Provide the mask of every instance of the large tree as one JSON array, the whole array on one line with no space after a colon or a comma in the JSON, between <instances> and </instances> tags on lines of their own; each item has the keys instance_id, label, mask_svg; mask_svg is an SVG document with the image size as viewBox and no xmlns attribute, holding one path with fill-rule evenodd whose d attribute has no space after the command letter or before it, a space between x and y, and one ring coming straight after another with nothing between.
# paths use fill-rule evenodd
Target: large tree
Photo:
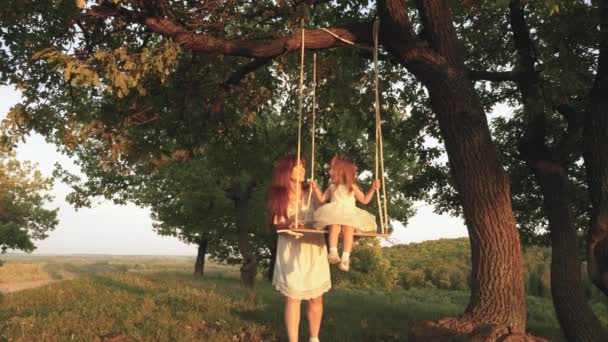
<instances>
[{"instance_id":1,"label":"large tree","mask_svg":"<svg viewBox=\"0 0 608 342\"><path fill-rule=\"evenodd\" d=\"M599 31L599 36L597 40L598 54L597 70L589 96L589 100L586 110L586 118L584 128L584 155L587 179L593 210L591 216L591 222L588 234L588 265L590 277L598 287L608 296L608 100L606 96L608 92L608 1L598 1Z\"/></svg>"},{"instance_id":2,"label":"large tree","mask_svg":"<svg viewBox=\"0 0 608 342\"><path fill-rule=\"evenodd\" d=\"M152 159L157 157L149 147L158 143L166 132L190 131L199 136L212 136L225 130L225 99L239 97L243 117L268 105L271 94L284 84L279 68L291 57L287 53L299 50L301 33L292 25L303 15L295 10L301 2L258 2L254 4L221 3L216 7L203 2L143 1L105 1L79 12L63 3L57 9L52 3L32 3L25 16L11 13L3 18L3 38L12 54L9 59L27 64L8 78L22 87L27 101L11 113L13 134L33 128L48 136L54 136L67 146L80 144L88 136L94 136L97 143L112 147L106 161L120 164L137 152ZM337 4L318 3L313 12L311 25L328 27L331 32L358 45L357 55L366 59L371 42L372 21L375 14L381 18L380 41L386 62L404 67L424 85L434 115L431 126L437 129L447 152L452 182L469 230L472 253L472 286L470 302L463 315L433 324L468 336L488 339L523 334L525 330L525 304L520 244L511 206L509 181L491 139L484 106L465 65L465 56L448 2L444 0L420 0L411 9L403 0L378 1L376 10L371 11L366 2L348 1ZM306 30L305 47L314 50L330 49L344 45L343 41L322 30ZM180 68L190 68L190 73L179 73L182 92L163 93L162 86ZM144 144L131 144L129 133L143 124L150 128ZM412 78L396 72L395 86ZM257 69L257 79L246 76ZM70 17L74 25L66 25L65 17ZM395 142L407 146L412 142L405 140ZM49 64L59 72L48 72ZM271 60L276 69L267 68ZM161 121L163 130L153 123ZM419 110L416 115L431 113ZM49 41L48 32L55 33ZM182 111L168 110L177 107Z\"/></svg>"},{"instance_id":3,"label":"large tree","mask_svg":"<svg viewBox=\"0 0 608 342\"><path fill-rule=\"evenodd\" d=\"M473 21L461 31L471 52L470 67L494 72L472 72L476 78L491 82L481 83L482 92L488 93L489 104L495 103L492 98L504 100L515 107L514 116L496 119L494 132L500 144L501 158L509 170L518 222L528 242L543 243L543 230L548 230L552 248L552 294L558 318L569 340L587 341L606 340L606 331L589 307L584 293L580 269L578 230L584 226L589 214L589 202L584 195L587 191L595 192L602 187L595 183L593 189L585 186L581 156L586 108L598 103L598 97L589 96L593 78L602 78L602 70L598 66L598 57L602 60L601 46L596 45L602 33L597 28L603 17L596 4L579 1L564 1L548 10L545 4L510 1L508 7L494 4L483 4L476 7L472 15L465 11L465 16L476 16L483 12L486 19ZM602 269L602 248L595 250L599 258L589 257L590 270ZM585 161L585 166L599 174L603 172L599 164L593 165ZM590 272L591 279L601 278L601 272ZM595 159L601 155L600 147L592 154ZM601 129L595 132L595 139L601 140ZM602 241L601 233L589 241ZM591 251L596 246L590 244Z\"/></svg>"}]
</instances>

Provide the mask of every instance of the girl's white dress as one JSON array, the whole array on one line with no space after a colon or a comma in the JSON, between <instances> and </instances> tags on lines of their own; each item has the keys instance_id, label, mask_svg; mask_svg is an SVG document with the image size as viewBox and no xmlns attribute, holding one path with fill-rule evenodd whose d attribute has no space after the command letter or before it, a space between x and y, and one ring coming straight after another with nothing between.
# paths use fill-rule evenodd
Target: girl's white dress
<instances>
[{"instance_id":1,"label":"girl's white dress","mask_svg":"<svg viewBox=\"0 0 608 342\"><path fill-rule=\"evenodd\" d=\"M331 199L330 203L323 205L314 212L313 219L313 226L318 229L323 229L327 226L332 225L340 225L354 227L357 232L370 232L375 233L377 230L376 217L366 211L356 207L356 199L354 195L354 191L348 191L345 185L337 185L331 184L329 188L331 195Z\"/></svg>"},{"instance_id":2,"label":"girl's white dress","mask_svg":"<svg viewBox=\"0 0 608 342\"><path fill-rule=\"evenodd\" d=\"M324 234L306 234L298 239L290 235L279 234L278 238L276 258L272 283L277 290L287 297L305 300L318 297L331 289L331 283L329 265L327 259L327 251ZM311 202L311 208L306 207L308 195L306 191L302 197L298 219L305 224L311 222L314 206ZM288 214L290 219L295 219L295 203L290 203ZM275 224L281 223L285 220L279 220L275 217Z\"/></svg>"}]
</instances>

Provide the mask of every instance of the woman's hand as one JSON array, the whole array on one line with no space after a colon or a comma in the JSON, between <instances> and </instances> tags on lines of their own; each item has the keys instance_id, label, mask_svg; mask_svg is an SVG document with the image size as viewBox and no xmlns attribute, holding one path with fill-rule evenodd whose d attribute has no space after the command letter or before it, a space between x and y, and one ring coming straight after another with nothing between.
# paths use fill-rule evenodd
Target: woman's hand
<instances>
[{"instance_id":1,"label":"woman's hand","mask_svg":"<svg viewBox=\"0 0 608 342\"><path fill-rule=\"evenodd\" d=\"M318 189L318 186L316 182L312 179L309 182L310 186L315 190Z\"/></svg>"},{"instance_id":2,"label":"woman's hand","mask_svg":"<svg viewBox=\"0 0 608 342\"><path fill-rule=\"evenodd\" d=\"M302 233L296 232L292 230L285 230L284 232L285 234L293 236L296 240L297 239L301 238L304 234ZM281 232L283 232L282 230Z\"/></svg>"},{"instance_id":3,"label":"woman's hand","mask_svg":"<svg viewBox=\"0 0 608 342\"><path fill-rule=\"evenodd\" d=\"M299 220L297 228L295 225L295 222L291 222L290 226L289 224L289 229L294 229L303 228L304 226L304 224L301 220L300 222Z\"/></svg>"},{"instance_id":4,"label":"woman's hand","mask_svg":"<svg viewBox=\"0 0 608 342\"><path fill-rule=\"evenodd\" d=\"M296 239L298 239L304 235L304 234L297 232L293 231L293 229L296 229L295 224L295 222L291 222L291 223L288 227L288 229L285 229L277 230L277 233L281 233L293 236ZM298 228L301 228L305 225L301 222L298 222Z\"/></svg>"}]
</instances>

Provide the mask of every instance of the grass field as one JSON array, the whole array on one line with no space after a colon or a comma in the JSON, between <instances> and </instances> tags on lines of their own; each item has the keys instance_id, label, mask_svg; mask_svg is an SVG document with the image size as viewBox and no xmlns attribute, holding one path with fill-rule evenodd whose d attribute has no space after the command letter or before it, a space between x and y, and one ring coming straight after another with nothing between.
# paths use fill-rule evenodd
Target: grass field
<instances>
[{"instance_id":1,"label":"grass field","mask_svg":"<svg viewBox=\"0 0 608 342\"><path fill-rule=\"evenodd\" d=\"M0 289L5 289L0 301L0 341L263 341L284 340L282 320L283 298L266 281L260 280L255 290L246 290L240 287L237 268L213 263L208 265L205 277L191 275L193 260L189 258L138 257L10 257L0 269ZM468 300L468 292L426 289L403 289L387 291L336 288L325 297L325 312L321 338L325 341L404 341L407 334L408 322L413 320L434 319L462 312ZM548 298L528 297L528 328L531 333L548 338L553 341L564 341ZM30 282L38 282L43 286L7 293L9 289ZM594 308L606 323L608 315L605 304L597 303ZM305 318L300 335L307 338Z\"/></svg>"}]
</instances>

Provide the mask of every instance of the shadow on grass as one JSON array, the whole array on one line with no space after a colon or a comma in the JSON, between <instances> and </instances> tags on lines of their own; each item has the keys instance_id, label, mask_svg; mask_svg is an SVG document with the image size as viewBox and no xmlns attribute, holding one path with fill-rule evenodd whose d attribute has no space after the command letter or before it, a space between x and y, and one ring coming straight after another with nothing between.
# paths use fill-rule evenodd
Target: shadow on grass
<instances>
[{"instance_id":1,"label":"shadow on grass","mask_svg":"<svg viewBox=\"0 0 608 342\"><path fill-rule=\"evenodd\" d=\"M65 269L65 265L57 264L53 263L49 263L45 265L44 270L48 273L51 278L52 279L56 281L63 280L63 277L60 272L63 269Z\"/></svg>"},{"instance_id":2,"label":"shadow on grass","mask_svg":"<svg viewBox=\"0 0 608 342\"><path fill-rule=\"evenodd\" d=\"M325 340L336 341L405 341L409 330L409 322L405 319L403 313L408 310L399 303L391 303L368 293L340 289L331 291L324 295L324 313L320 337ZM233 315L247 321L268 326L276 331L284 334L285 330L283 320L284 298L279 292L272 292L264 291L259 299L265 304L253 310L235 308L231 310ZM307 302L303 300L301 312L300 337L306 340L308 336L308 325L306 317Z\"/></svg>"},{"instance_id":3,"label":"shadow on grass","mask_svg":"<svg viewBox=\"0 0 608 342\"><path fill-rule=\"evenodd\" d=\"M146 294L146 290L140 287L128 284L109 278L96 275L90 277L96 283L105 286L110 287L121 290L124 290L132 294L141 295Z\"/></svg>"},{"instance_id":4,"label":"shadow on grass","mask_svg":"<svg viewBox=\"0 0 608 342\"><path fill-rule=\"evenodd\" d=\"M80 275L90 275L109 274L124 273L129 270L129 266L122 264L113 264L107 261L97 261L99 262L80 264L71 264L67 263L61 264L61 267L72 273Z\"/></svg>"}]
</instances>

